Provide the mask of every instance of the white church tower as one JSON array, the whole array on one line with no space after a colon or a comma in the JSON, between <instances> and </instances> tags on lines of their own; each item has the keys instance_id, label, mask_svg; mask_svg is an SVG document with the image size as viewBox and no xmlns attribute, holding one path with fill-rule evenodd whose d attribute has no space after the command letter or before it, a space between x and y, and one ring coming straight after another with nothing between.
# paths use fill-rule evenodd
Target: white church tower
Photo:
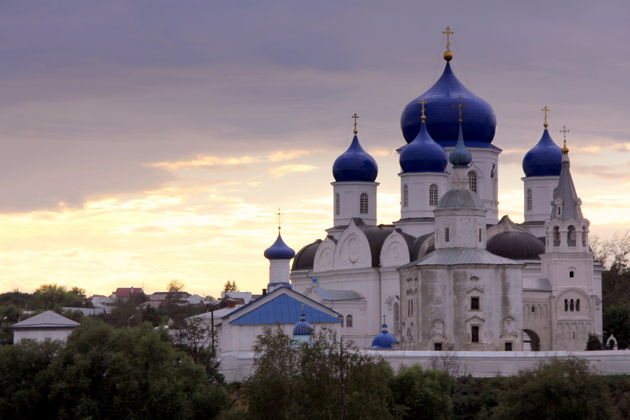
<instances>
[{"instance_id":1,"label":"white church tower","mask_svg":"<svg viewBox=\"0 0 630 420\"><path fill-rule=\"evenodd\" d=\"M532 149L528 151L523 160L522 165L525 175L522 179L524 184L524 224L531 233L537 237L543 237L545 233L544 223L549 217L551 209L551 204L554 198L554 192L557 188L561 167L562 153L549 134L547 117L550 110L546 105L542 110L545 114L544 129L541 139Z\"/></svg>"},{"instance_id":2,"label":"white church tower","mask_svg":"<svg viewBox=\"0 0 630 420\"><path fill-rule=\"evenodd\" d=\"M366 225L372 226L376 225L377 217L377 182L375 182L378 172L378 167L375 160L363 149L358 138L357 121L359 117L356 113L352 116L355 120L354 127L354 136L348 149L336 159L333 165L333 175L336 181L332 183L334 196L333 201L334 227L328 232L337 237L343 229L338 228L348 226L353 218L361 218Z\"/></svg>"},{"instance_id":3,"label":"white church tower","mask_svg":"<svg viewBox=\"0 0 630 420\"><path fill-rule=\"evenodd\" d=\"M278 236L275 242L268 248L264 252L264 256L270 261L269 274L269 282L267 288L267 292L271 292L279 287L286 287L291 288L289 281L290 264L290 260L295 257L295 251L286 245L281 236L280 230L280 226L278 226Z\"/></svg>"},{"instance_id":4,"label":"white church tower","mask_svg":"<svg viewBox=\"0 0 630 420\"><path fill-rule=\"evenodd\" d=\"M601 278L594 275L594 265L593 254L590 250L588 241L589 221L582 216L581 201L577 195L570 171L569 151L565 142L562 152L562 165L556 195L552 203L552 208L549 220L545 223L546 239L546 251L541 257L543 274L549 279L552 289L552 348L560 348L568 350L584 350L589 334L602 335Z\"/></svg>"},{"instance_id":5,"label":"white church tower","mask_svg":"<svg viewBox=\"0 0 630 420\"><path fill-rule=\"evenodd\" d=\"M401 180L401 219L393 224L404 232L416 237L434 232L434 211L440 199L447 191L448 175L445 171L447 163L447 156L443 148L432 139L426 127L425 105L427 101L421 100L421 127L415 139L401 149L399 161L402 171L399 175Z\"/></svg>"}]
</instances>

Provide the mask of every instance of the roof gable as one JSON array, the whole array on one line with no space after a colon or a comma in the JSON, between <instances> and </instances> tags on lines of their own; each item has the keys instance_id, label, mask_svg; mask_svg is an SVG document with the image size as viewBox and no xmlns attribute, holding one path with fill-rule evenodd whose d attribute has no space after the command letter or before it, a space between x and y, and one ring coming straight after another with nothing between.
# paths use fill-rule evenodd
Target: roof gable
<instances>
[{"instance_id":1,"label":"roof gable","mask_svg":"<svg viewBox=\"0 0 630 420\"><path fill-rule=\"evenodd\" d=\"M75 328L80 324L53 311L46 311L44 312L12 325L12 329L31 328Z\"/></svg>"},{"instance_id":2,"label":"roof gable","mask_svg":"<svg viewBox=\"0 0 630 420\"><path fill-rule=\"evenodd\" d=\"M267 302L260 302L264 297L245 306L236 312L240 312L248 306L260 305L247 312L243 312L242 315L232 313L237 316L229 322L230 324L241 325L261 325L288 324L293 324L297 322L303 310L309 323L332 323L341 322L338 318L326 312L336 313L335 312L306 297L293 292L297 295L301 296L305 299L303 300L290 295L291 291L285 288L281 288L276 291L283 291L275 296L270 295Z\"/></svg>"}]
</instances>

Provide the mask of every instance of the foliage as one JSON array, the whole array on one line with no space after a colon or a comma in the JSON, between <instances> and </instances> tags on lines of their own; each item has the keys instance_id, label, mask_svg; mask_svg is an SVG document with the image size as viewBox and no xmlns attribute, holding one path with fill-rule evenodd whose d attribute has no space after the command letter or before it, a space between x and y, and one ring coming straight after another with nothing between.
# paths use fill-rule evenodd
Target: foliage
<instances>
[{"instance_id":1,"label":"foliage","mask_svg":"<svg viewBox=\"0 0 630 420\"><path fill-rule=\"evenodd\" d=\"M423 370L421 366L417 365L409 367L402 367L399 372L392 380L390 385L393 395L396 418L403 419L427 419L446 420L452 418L453 410L453 405L450 397L455 381L447 372L431 370L427 371Z\"/></svg>"},{"instance_id":2,"label":"foliage","mask_svg":"<svg viewBox=\"0 0 630 420\"><path fill-rule=\"evenodd\" d=\"M624 349L630 347L630 304L623 305L604 306L603 315L603 327L606 338L612 334L617 340L619 349Z\"/></svg>"},{"instance_id":3,"label":"foliage","mask_svg":"<svg viewBox=\"0 0 630 420\"><path fill-rule=\"evenodd\" d=\"M493 411L493 419L552 419L589 420L606 419L610 417L608 391L605 381L600 377L593 374L586 361L574 358L566 360L554 360L541 366L537 369L523 372L516 376L507 379L508 386L499 394L499 403Z\"/></svg>"},{"instance_id":4,"label":"foliage","mask_svg":"<svg viewBox=\"0 0 630 420\"><path fill-rule=\"evenodd\" d=\"M218 371L218 364L215 352L215 344L216 334L212 327L206 323L204 319L195 317L186 319L181 328L172 330L173 343L179 348L189 354L195 362L201 365L205 368L210 380L214 382L223 382L223 377Z\"/></svg>"},{"instance_id":5,"label":"foliage","mask_svg":"<svg viewBox=\"0 0 630 420\"><path fill-rule=\"evenodd\" d=\"M310 343L298 345L279 328L265 330L257 339L255 346L256 357L254 362L255 372L245 384L245 395L249 418L256 419L276 418L281 419L384 419L391 418L388 408L391 394L387 385L392 375L389 365L381 359L359 352L356 347L339 339L333 331L324 329L315 332Z\"/></svg>"},{"instance_id":6,"label":"foliage","mask_svg":"<svg viewBox=\"0 0 630 420\"><path fill-rule=\"evenodd\" d=\"M597 335L593 334L589 334L589 335L586 346L586 350L591 351L598 350L602 350L603 346Z\"/></svg>"},{"instance_id":7,"label":"foliage","mask_svg":"<svg viewBox=\"0 0 630 420\"><path fill-rule=\"evenodd\" d=\"M224 292L237 292L239 291L238 286L237 286L235 281L229 281L229 280L224 284L223 291Z\"/></svg>"},{"instance_id":8,"label":"foliage","mask_svg":"<svg viewBox=\"0 0 630 420\"><path fill-rule=\"evenodd\" d=\"M18 290L14 290L10 292L0 293L0 306L14 306L19 308L26 309L32 308L33 295L28 293L19 292Z\"/></svg>"},{"instance_id":9,"label":"foliage","mask_svg":"<svg viewBox=\"0 0 630 420\"><path fill-rule=\"evenodd\" d=\"M69 290L64 286L53 284L45 284L38 287L33 294L33 304L34 308L48 310L56 307L71 306L78 307L82 306L86 298L85 290L77 287L74 287Z\"/></svg>"}]
</instances>

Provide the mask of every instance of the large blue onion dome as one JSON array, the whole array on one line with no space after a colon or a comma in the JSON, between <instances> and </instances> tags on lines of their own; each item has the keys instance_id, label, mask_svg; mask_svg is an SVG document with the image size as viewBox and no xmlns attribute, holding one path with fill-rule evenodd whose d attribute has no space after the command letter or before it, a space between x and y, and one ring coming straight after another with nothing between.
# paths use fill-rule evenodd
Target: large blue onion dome
<instances>
[{"instance_id":1,"label":"large blue onion dome","mask_svg":"<svg viewBox=\"0 0 630 420\"><path fill-rule=\"evenodd\" d=\"M400 165L404 173L433 172L444 172L447 162L447 157L443 147L438 144L432 139L427 130L425 121L423 121L419 132L412 142L402 148L399 159Z\"/></svg>"},{"instance_id":2,"label":"large blue onion dome","mask_svg":"<svg viewBox=\"0 0 630 420\"><path fill-rule=\"evenodd\" d=\"M378 173L378 167L376 162L373 157L368 154L362 147L359 142L356 131L349 148L335 160L332 171L334 177L337 182L374 182Z\"/></svg>"},{"instance_id":3,"label":"large blue onion dome","mask_svg":"<svg viewBox=\"0 0 630 420\"><path fill-rule=\"evenodd\" d=\"M264 252L264 257L270 260L283 259L292 259L295 255L295 251L288 246L286 244L283 240L280 233L279 233L277 238L275 242L268 248Z\"/></svg>"},{"instance_id":4,"label":"large blue onion dome","mask_svg":"<svg viewBox=\"0 0 630 420\"><path fill-rule=\"evenodd\" d=\"M526 153L522 163L522 167L526 177L555 176L559 176L561 169L562 152L559 146L555 144L549 133L547 128L545 127L542 137L536 145Z\"/></svg>"},{"instance_id":5,"label":"large blue onion dome","mask_svg":"<svg viewBox=\"0 0 630 420\"><path fill-rule=\"evenodd\" d=\"M306 321L305 313L303 312L302 311L300 318L300 319L295 325L293 329L293 336L309 336L312 334L313 330L312 326Z\"/></svg>"},{"instance_id":6,"label":"large blue onion dome","mask_svg":"<svg viewBox=\"0 0 630 420\"><path fill-rule=\"evenodd\" d=\"M401 127L405 140L409 143L415 138L420 130L420 122L417 117L420 112L419 100L426 100L426 113L432 117L427 123L428 132L434 140L444 147L453 146L456 142L458 131L453 106L458 104L461 96L462 103L466 106L466 113L467 117L463 127L467 145L471 147L488 147L494 138L496 125L496 119L493 109L487 102L470 91L459 81L453 73L450 65L447 61L443 74L433 86L420 96L412 100L405 108L401 116Z\"/></svg>"},{"instance_id":7,"label":"large blue onion dome","mask_svg":"<svg viewBox=\"0 0 630 420\"><path fill-rule=\"evenodd\" d=\"M371 349L392 349L394 344L398 344L398 341L394 335L388 332L388 327L386 323L383 323L381 333L373 338Z\"/></svg>"},{"instance_id":8,"label":"large blue onion dome","mask_svg":"<svg viewBox=\"0 0 630 420\"><path fill-rule=\"evenodd\" d=\"M449 160L451 164L455 167L467 167L472 161L472 156L470 152L466 147L463 137L462 121L460 120L458 123L459 129L458 133L457 142L454 148L449 155Z\"/></svg>"}]
</instances>

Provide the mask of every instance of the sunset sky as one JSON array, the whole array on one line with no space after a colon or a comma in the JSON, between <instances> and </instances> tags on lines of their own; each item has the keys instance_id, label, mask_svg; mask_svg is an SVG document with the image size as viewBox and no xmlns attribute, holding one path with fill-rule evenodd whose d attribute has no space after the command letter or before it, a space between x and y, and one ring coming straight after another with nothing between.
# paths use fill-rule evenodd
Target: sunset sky
<instances>
[{"instance_id":1,"label":"sunset sky","mask_svg":"<svg viewBox=\"0 0 630 420\"><path fill-rule=\"evenodd\" d=\"M0 291L17 289L30 292L43 282L84 287L88 294L110 294L116 287L143 286L148 293L165 289L168 282L176 278L192 293L217 295L227 280L235 280L241 289L257 292L267 284L268 264L261 253L275 240L277 207L283 211L283 238L295 251L323 235L332 222L332 161L350 145L353 113L359 113L360 141L379 163L378 223L388 223L399 218L399 167L395 149L403 144L399 123L402 107L433 84L443 70L444 26L452 26L453 71L467 87L493 105L498 123L494 144L504 150L500 157L500 213L522 221L522 157L542 136L542 106L550 106L550 133L561 144L560 127L567 125L572 171L592 233L605 238L630 229L630 29L630 4L626 1L431 1L225 1L154 0L122 1L51 0L35 2L0 2Z\"/></svg>"}]
</instances>

